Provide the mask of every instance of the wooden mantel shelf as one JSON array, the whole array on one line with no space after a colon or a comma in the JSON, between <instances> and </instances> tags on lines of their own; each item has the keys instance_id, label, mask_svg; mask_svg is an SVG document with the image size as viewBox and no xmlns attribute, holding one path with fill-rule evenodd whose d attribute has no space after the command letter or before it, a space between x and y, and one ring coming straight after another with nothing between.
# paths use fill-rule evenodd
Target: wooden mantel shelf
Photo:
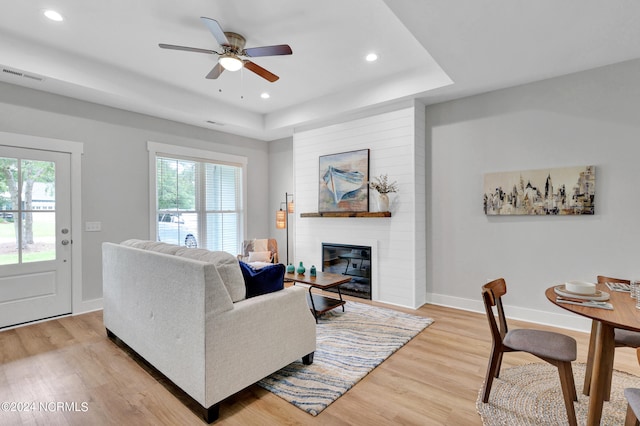
<instances>
[{"instance_id":1,"label":"wooden mantel shelf","mask_svg":"<svg viewBox=\"0 0 640 426\"><path fill-rule=\"evenodd\" d=\"M310 213L301 213L300 216L302 218L316 218L323 217L342 218L349 217L366 218L370 218L391 217L391 212L314 212Z\"/></svg>"}]
</instances>

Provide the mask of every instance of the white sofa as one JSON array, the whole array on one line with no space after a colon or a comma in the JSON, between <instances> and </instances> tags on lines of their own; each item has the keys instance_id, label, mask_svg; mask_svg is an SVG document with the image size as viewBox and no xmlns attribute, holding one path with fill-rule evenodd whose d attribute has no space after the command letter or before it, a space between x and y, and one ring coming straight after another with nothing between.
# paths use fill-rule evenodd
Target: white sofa
<instances>
[{"instance_id":1,"label":"white sofa","mask_svg":"<svg viewBox=\"0 0 640 426\"><path fill-rule=\"evenodd\" d=\"M120 244L103 243L103 276L104 324L110 337L117 337L200 405L205 420L211 422L218 418L220 401L300 358L307 364L312 362L316 344L316 325L306 301L306 290L301 287L289 287L282 290L245 299L244 282L237 259L228 253L186 248L163 243L137 240L129 240Z\"/></svg>"}]
</instances>

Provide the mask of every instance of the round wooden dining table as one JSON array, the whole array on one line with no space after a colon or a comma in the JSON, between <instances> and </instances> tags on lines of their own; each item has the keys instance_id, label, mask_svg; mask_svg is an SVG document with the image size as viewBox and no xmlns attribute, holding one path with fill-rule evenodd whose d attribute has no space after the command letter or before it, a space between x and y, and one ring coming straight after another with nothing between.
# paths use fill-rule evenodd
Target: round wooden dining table
<instances>
[{"instance_id":1,"label":"round wooden dining table","mask_svg":"<svg viewBox=\"0 0 640 426\"><path fill-rule=\"evenodd\" d=\"M588 318L593 321L591 340L590 345L594 345L594 358L591 385L589 392L589 406L587 422L588 426L600 425L605 394L606 380L613 368L614 350L615 350L614 329L619 328L640 332L640 309L636 309L635 304L636 300L630 297L629 292L619 292L610 290L605 284L597 284L597 290L609 293L610 297L607 301L613 305L613 310L562 303L558 303L554 285L544 292L548 300L563 309Z\"/></svg>"}]
</instances>

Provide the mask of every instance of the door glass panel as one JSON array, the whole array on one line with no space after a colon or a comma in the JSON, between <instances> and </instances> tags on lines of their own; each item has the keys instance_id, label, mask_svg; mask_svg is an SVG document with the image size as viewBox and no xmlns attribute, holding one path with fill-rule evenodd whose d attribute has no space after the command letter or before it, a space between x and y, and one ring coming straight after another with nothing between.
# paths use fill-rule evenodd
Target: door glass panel
<instances>
[{"instance_id":1,"label":"door glass panel","mask_svg":"<svg viewBox=\"0 0 640 426\"><path fill-rule=\"evenodd\" d=\"M17 212L16 210L19 205L19 200L17 188L18 184L18 159L6 158L2 157L0 160L0 207L1 211L0 216L0 265L14 264L19 262L19 254L18 229L19 225Z\"/></svg>"},{"instance_id":2,"label":"door glass panel","mask_svg":"<svg viewBox=\"0 0 640 426\"><path fill-rule=\"evenodd\" d=\"M3 211L14 210L18 205L18 195L16 190L18 179L18 163L17 159L5 158L0 157L0 165L1 169L0 178L0 207Z\"/></svg>"},{"instance_id":3,"label":"door glass panel","mask_svg":"<svg viewBox=\"0 0 640 426\"><path fill-rule=\"evenodd\" d=\"M25 216L32 215L32 231L30 243L23 246L22 259L23 263L43 261L55 260L56 256L55 245L55 212L34 212L30 213L25 213Z\"/></svg>"},{"instance_id":4,"label":"door glass panel","mask_svg":"<svg viewBox=\"0 0 640 426\"><path fill-rule=\"evenodd\" d=\"M8 213L3 212L4 217L0 218L0 265L4 265L15 264L19 262L19 254L18 250L16 226L11 222L7 216Z\"/></svg>"},{"instance_id":5,"label":"door glass panel","mask_svg":"<svg viewBox=\"0 0 640 426\"><path fill-rule=\"evenodd\" d=\"M0 158L0 264L6 265L11 264L52 260L56 259L55 222L55 162L8 158Z\"/></svg>"}]
</instances>

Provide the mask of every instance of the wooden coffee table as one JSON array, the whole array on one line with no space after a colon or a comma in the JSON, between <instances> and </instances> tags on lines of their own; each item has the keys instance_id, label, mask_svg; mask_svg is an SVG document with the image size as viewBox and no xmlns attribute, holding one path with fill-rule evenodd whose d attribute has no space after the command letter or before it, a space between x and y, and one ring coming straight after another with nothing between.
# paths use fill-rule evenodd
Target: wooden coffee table
<instances>
[{"instance_id":1,"label":"wooden coffee table","mask_svg":"<svg viewBox=\"0 0 640 426\"><path fill-rule=\"evenodd\" d=\"M319 315L337 307L342 306L343 312L345 302L340 291L340 285L350 281L352 277L339 274L318 271L315 277L311 277L308 270L305 274L291 273L285 273L284 277L285 281L292 281L309 285L309 293L307 298L312 312L317 322ZM337 287L339 299L331 298L320 295L316 293L312 293L312 288L317 288L322 290Z\"/></svg>"}]
</instances>

